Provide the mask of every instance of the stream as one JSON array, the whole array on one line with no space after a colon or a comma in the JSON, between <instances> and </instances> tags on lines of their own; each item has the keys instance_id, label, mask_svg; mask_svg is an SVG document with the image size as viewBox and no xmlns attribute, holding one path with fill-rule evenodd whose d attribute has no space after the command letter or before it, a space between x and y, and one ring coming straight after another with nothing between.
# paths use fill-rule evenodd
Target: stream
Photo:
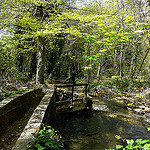
<instances>
[{"instance_id":1,"label":"stream","mask_svg":"<svg viewBox=\"0 0 150 150\"><path fill-rule=\"evenodd\" d=\"M69 114L59 116L53 123L52 126L56 130L60 133L64 140L64 142L66 150L104 150L109 148L113 148L118 144L123 144L121 139L140 139L138 138L146 139L150 139L150 131L146 131L150 124L149 119L150 118L146 118L142 115L126 109L118 104L111 95L108 95L104 94L106 95L102 95L99 97L93 97L93 110L91 113L85 112L87 113L69 115Z\"/></svg>"}]
</instances>

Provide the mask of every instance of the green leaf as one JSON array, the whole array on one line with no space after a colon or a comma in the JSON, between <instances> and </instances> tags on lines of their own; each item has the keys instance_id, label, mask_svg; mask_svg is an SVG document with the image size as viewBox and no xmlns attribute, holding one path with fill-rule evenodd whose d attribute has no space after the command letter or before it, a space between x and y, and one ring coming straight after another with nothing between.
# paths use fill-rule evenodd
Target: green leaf
<instances>
[{"instance_id":1,"label":"green leaf","mask_svg":"<svg viewBox=\"0 0 150 150\"><path fill-rule=\"evenodd\" d=\"M46 147L42 147L40 144L36 144L35 146L38 150L42 150L46 149Z\"/></svg>"},{"instance_id":2,"label":"green leaf","mask_svg":"<svg viewBox=\"0 0 150 150\"><path fill-rule=\"evenodd\" d=\"M86 67L83 69L87 70L93 68L91 67Z\"/></svg>"},{"instance_id":3,"label":"green leaf","mask_svg":"<svg viewBox=\"0 0 150 150\"><path fill-rule=\"evenodd\" d=\"M145 144L143 147L144 150L150 150L150 144Z\"/></svg>"},{"instance_id":4,"label":"green leaf","mask_svg":"<svg viewBox=\"0 0 150 150\"><path fill-rule=\"evenodd\" d=\"M131 144L130 144L125 147L128 149L133 149L133 145Z\"/></svg>"},{"instance_id":5,"label":"green leaf","mask_svg":"<svg viewBox=\"0 0 150 150\"><path fill-rule=\"evenodd\" d=\"M134 140L130 139L132 140L128 140L127 138L126 142L127 140L127 144L134 144Z\"/></svg>"},{"instance_id":6,"label":"green leaf","mask_svg":"<svg viewBox=\"0 0 150 150\"><path fill-rule=\"evenodd\" d=\"M148 140L137 139L136 142L137 143L142 144L144 144L150 141Z\"/></svg>"},{"instance_id":7,"label":"green leaf","mask_svg":"<svg viewBox=\"0 0 150 150\"><path fill-rule=\"evenodd\" d=\"M48 147L51 147L52 143L51 145L51 142L47 142L44 144Z\"/></svg>"},{"instance_id":8,"label":"green leaf","mask_svg":"<svg viewBox=\"0 0 150 150\"><path fill-rule=\"evenodd\" d=\"M108 50L106 49L104 49L99 52L104 52Z\"/></svg>"},{"instance_id":9,"label":"green leaf","mask_svg":"<svg viewBox=\"0 0 150 150\"><path fill-rule=\"evenodd\" d=\"M120 135L116 135L115 138L119 140L122 138Z\"/></svg>"},{"instance_id":10,"label":"green leaf","mask_svg":"<svg viewBox=\"0 0 150 150\"><path fill-rule=\"evenodd\" d=\"M116 149L120 149L124 147L122 145L118 145L117 144Z\"/></svg>"},{"instance_id":11,"label":"green leaf","mask_svg":"<svg viewBox=\"0 0 150 150\"><path fill-rule=\"evenodd\" d=\"M138 139L134 142L139 143L143 140L142 139Z\"/></svg>"},{"instance_id":12,"label":"green leaf","mask_svg":"<svg viewBox=\"0 0 150 150\"><path fill-rule=\"evenodd\" d=\"M145 140L141 141L141 144L145 144L150 141L150 140Z\"/></svg>"}]
</instances>

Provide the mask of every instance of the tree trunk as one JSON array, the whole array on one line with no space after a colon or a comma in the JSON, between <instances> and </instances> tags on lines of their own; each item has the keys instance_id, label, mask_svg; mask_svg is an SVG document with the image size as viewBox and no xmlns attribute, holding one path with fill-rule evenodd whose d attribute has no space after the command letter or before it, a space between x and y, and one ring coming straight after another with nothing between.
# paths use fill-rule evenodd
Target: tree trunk
<instances>
[{"instance_id":1,"label":"tree trunk","mask_svg":"<svg viewBox=\"0 0 150 150\"><path fill-rule=\"evenodd\" d=\"M39 42L39 46L38 59L37 67L36 78L36 84L44 84L44 75L45 61L45 38L40 36L38 38Z\"/></svg>"},{"instance_id":2,"label":"tree trunk","mask_svg":"<svg viewBox=\"0 0 150 150\"><path fill-rule=\"evenodd\" d=\"M87 72L87 83L89 84L91 80L91 69L88 69ZM90 50L91 46L90 43L88 43L87 56L90 56L90 52L91 54ZM87 62L87 66L89 66L91 64L91 60L88 60Z\"/></svg>"},{"instance_id":3,"label":"tree trunk","mask_svg":"<svg viewBox=\"0 0 150 150\"><path fill-rule=\"evenodd\" d=\"M123 52L121 50L120 55L120 75L122 78L124 74L123 69L123 64L124 60L123 56ZM123 50L123 49L122 48L122 50Z\"/></svg>"}]
</instances>

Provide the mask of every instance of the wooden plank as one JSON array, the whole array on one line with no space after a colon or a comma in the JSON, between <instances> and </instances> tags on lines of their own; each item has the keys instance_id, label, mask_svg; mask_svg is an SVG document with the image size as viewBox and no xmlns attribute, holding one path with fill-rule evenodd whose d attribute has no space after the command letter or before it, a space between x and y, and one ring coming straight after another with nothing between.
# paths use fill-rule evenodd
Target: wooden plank
<instances>
[{"instance_id":1,"label":"wooden plank","mask_svg":"<svg viewBox=\"0 0 150 150\"><path fill-rule=\"evenodd\" d=\"M57 87L66 87L79 86L88 86L88 84L56 84L54 85L57 89Z\"/></svg>"}]
</instances>

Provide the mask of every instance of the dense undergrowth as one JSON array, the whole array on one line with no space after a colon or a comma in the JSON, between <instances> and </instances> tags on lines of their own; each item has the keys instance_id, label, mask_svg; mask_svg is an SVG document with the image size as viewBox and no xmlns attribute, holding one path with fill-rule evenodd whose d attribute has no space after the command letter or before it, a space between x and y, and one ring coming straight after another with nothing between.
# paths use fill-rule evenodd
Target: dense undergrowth
<instances>
[{"instance_id":1,"label":"dense undergrowth","mask_svg":"<svg viewBox=\"0 0 150 150\"><path fill-rule=\"evenodd\" d=\"M29 82L16 84L16 83L9 81L5 82L7 81L3 82L5 81L1 82L0 83L0 101L2 101L4 99L16 94L19 94L32 88L34 88L37 86L33 83L35 82Z\"/></svg>"},{"instance_id":2,"label":"dense undergrowth","mask_svg":"<svg viewBox=\"0 0 150 150\"><path fill-rule=\"evenodd\" d=\"M96 92L102 91L100 90L103 88L108 88L112 90L112 92L121 93L131 93L137 91L143 92L142 91L147 89L150 88L150 81L142 79L136 79L122 78L122 79L115 77L117 78L106 79L108 80L102 80L96 83L92 82L91 84L90 82L90 89L95 91Z\"/></svg>"}]
</instances>

